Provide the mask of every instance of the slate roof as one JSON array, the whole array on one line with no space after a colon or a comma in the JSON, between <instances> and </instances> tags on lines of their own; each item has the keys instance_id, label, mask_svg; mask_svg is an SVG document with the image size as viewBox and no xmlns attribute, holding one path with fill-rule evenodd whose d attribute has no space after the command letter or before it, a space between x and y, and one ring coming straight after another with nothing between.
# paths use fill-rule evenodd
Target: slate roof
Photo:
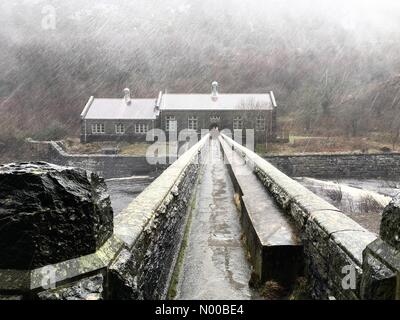
<instances>
[{"instance_id":1,"label":"slate roof","mask_svg":"<svg viewBox=\"0 0 400 320\"><path fill-rule=\"evenodd\" d=\"M212 98L211 94L173 94L167 93L162 95L160 107L161 110L272 110L274 102L269 93L261 94L218 94L218 98L214 101Z\"/></svg>"},{"instance_id":2,"label":"slate roof","mask_svg":"<svg viewBox=\"0 0 400 320\"><path fill-rule=\"evenodd\" d=\"M100 99L91 97L81 115L82 119L114 119L118 120L129 119L156 119L155 105L156 101L155 99L132 99L130 104L126 104L124 99Z\"/></svg>"},{"instance_id":3,"label":"slate roof","mask_svg":"<svg viewBox=\"0 0 400 320\"><path fill-rule=\"evenodd\" d=\"M159 111L155 109L156 103L160 110L271 110L277 105L272 91L270 93L258 94L219 94L215 100L211 94L180 94L160 93L157 99L131 99L131 103L127 104L123 98L119 99L98 98L90 97L90 98L81 114L81 119L113 119L117 120L142 119L156 119Z\"/></svg>"}]
</instances>

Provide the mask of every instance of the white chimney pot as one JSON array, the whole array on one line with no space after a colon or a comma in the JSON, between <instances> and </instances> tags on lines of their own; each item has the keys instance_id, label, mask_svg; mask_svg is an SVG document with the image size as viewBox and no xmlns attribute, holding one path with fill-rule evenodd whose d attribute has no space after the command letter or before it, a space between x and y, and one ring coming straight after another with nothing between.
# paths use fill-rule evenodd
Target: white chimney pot
<instances>
[{"instance_id":1,"label":"white chimney pot","mask_svg":"<svg viewBox=\"0 0 400 320\"><path fill-rule=\"evenodd\" d=\"M216 101L218 98L218 83L217 81L213 81L212 84L212 92L211 97L213 101Z\"/></svg>"},{"instance_id":2,"label":"white chimney pot","mask_svg":"<svg viewBox=\"0 0 400 320\"><path fill-rule=\"evenodd\" d=\"M126 104L131 104L131 100L130 89L128 88L126 88L123 90L124 94L124 99Z\"/></svg>"}]
</instances>

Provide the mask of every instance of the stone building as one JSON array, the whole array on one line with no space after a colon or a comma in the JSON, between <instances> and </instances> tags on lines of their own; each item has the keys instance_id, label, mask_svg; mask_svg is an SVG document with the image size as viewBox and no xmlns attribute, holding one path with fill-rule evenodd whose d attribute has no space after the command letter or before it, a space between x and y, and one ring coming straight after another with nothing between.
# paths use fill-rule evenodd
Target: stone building
<instances>
[{"instance_id":1,"label":"stone building","mask_svg":"<svg viewBox=\"0 0 400 320\"><path fill-rule=\"evenodd\" d=\"M218 92L218 83L213 81L211 94L176 94L160 92L157 98L151 99L136 99L131 98L129 89L124 89L124 97L119 99L99 99L91 96L81 115L81 142L108 141L127 141L131 142L146 141L146 133L152 129L161 129L165 131L167 138L171 131L180 132L187 129L200 135L202 129L218 128L219 130L228 129L236 134L242 134L244 140L246 129L253 129L256 143L262 143L268 141L274 141L276 137L276 112L277 106L273 92L258 94L227 94Z\"/></svg>"}]
</instances>

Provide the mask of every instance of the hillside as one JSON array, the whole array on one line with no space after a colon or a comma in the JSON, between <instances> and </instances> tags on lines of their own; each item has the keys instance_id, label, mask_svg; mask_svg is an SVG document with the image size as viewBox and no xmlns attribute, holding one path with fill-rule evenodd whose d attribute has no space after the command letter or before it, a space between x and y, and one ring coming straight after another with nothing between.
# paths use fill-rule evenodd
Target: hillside
<instances>
[{"instance_id":1,"label":"hillside","mask_svg":"<svg viewBox=\"0 0 400 320\"><path fill-rule=\"evenodd\" d=\"M0 3L0 42L0 146L3 152L13 149L22 138L53 139L78 136L79 115L90 94L100 97L119 97L124 87L130 87L134 96L154 97L159 90L167 89L171 92L209 92L210 81L217 79L223 92L263 92L273 89L278 100L281 126L283 131L309 136L315 135L364 137L374 135L380 139L395 140L399 129L398 96L400 64L400 43L392 40L399 37L400 7L379 6L376 10L365 11L328 1L323 6L312 0L302 2L256 1L245 4L238 0L206 1L173 0L167 4L163 1L110 1L52 1L58 22L55 30L45 30L41 25L42 11L47 1L9 1Z\"/></svg>"}]
</instances>

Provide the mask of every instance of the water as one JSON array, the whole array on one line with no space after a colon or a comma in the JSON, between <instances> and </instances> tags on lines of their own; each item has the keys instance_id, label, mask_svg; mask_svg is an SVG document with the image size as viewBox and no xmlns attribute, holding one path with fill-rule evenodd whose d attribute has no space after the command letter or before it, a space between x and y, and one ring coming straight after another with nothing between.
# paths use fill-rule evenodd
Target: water
<instances>
[{"instance_id":1,"label":"water","mask_svg":"<svg viewBox=\"0 0 400 320\"><path fill-rule=\"evenodd\" d=\"M332 204L338 208L351 218L370 231L379 234L381 215L384 208L399 191L400 182L396 181L373 179L340 179L335 181L314 179L313 178L301 177L302 178L294 178L313 192Z\"/></svg>"},{"instance_id":2,"label":"water","mask_svg":"<svg viewBox=\"0 0 400 320\"><path fill-rule=\"evenodd\" d=\"M110 196L112 205L114 212L114 216L118 215L121 211L125 208L156 178L153 176L132 176L132 177L109 179L107 179L106 182Z\"/></svg>"}]
</instances>

